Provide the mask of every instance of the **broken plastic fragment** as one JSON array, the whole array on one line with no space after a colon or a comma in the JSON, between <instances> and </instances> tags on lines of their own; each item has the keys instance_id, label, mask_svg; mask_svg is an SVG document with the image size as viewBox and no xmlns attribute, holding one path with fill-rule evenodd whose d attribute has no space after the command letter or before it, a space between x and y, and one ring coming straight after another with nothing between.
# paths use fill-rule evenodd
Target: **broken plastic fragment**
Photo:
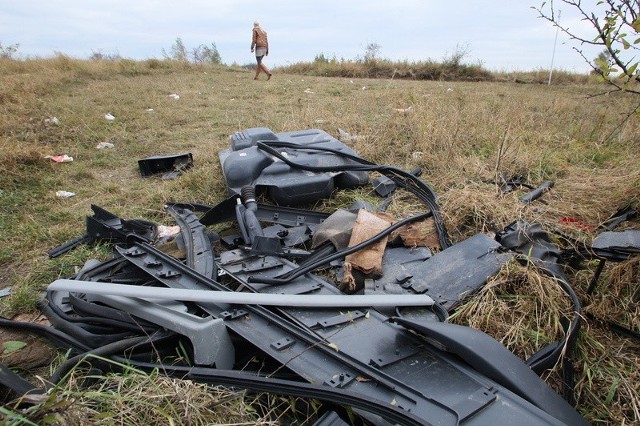
<instances>
[{"instance_id":1,"label":"broken plastic fragment","mask_svg":"<svg viewBox=\"0 0 640 426\"><path fill-rule=\"evenodd\" d=\"M339 140L343 142L350 142L355 141L361 139L361 136L353 135L350 134L340 128L338 128Z\"/></svg>"},{"instance_id":2,"label":"broken plastic fragment","mask_svg":"<svg viewBox=\"0 0 640 426\"><path fill-rule=\"evenodd\" d=\"M414 109L413 110L413 106L410 106L406 108L395 108L395 111L406 114L408 113L412 113Z\"/></svg>"},{"instance_id":3,"label":"broken plastic fragment","mask_svg":"<svg viewBox=\"0 0 640 426\"><path fill-rule=\"evenodd\" d=\"M67 198L75 196L76 194L72 192L60 190L58 191L56 191L56 196L62 198Z\"/></svg>"},{"instance_id":4,"label":"broken plastic fragment","mask_svg":"<svg viewBox=\"0 0 640 426\"><path fill-rule=\"evenodd\" d=\"M108 121L114 121L115 119L115 118L112 114L108 113L106 114L105 114L104 118Z\"/></svg>"},{"instance_id":5,"label":"broken plastic fragment","mask_svg":"<svg viewBox=\"0 0 640 426\"><path fill-rule=\"evenodd\" d=\"M74 158L69 156L65 154L64 155L50 156L51 155L43 157L49 159L50 159L55 162L59 163L66 162L72 162Z\"/></svg>"},{"instance_id":6,"label":"broken plastic fragment","mask_svg":"<svg viewBox=\"0 0 640 426\"><path fill-rule=\"evenodd\" d=\"M114 148L114 144L113 143L105 142L100 142L96 147L97 149Z\"/></svg>"},{"instance_id":7,"label":"broken plastic fragment","mask_svg":"<svg viewBox=\"0 0 640 426\"><path fill-rule=\"evenodd\" d=\"M170 94L169 97L175 100L181 99L179 98L181 97L177 94L173 93L174 94Z\"/></svg>"},{"instance_id":8,"label":"broken plastic fragment","mask_svg":"<svg viewBox=\"0 0 640 426\"><path fill-rule=\"evenodd\" d=\"M178 234L180 231L180 227L176 225L177 226L172 226L158 225L158 238L161 238L170 236Z\"/></svg>"},{"instance_id":9,"label":"broken plastic fragment","mask_svg":"<svg viewBox=\"0 0 640 426\"><path fill-rule=\"evenodd\" d=\"M579 219L572 217L562 217L559 221L564 224L570 225L576 228L577 229L581 229L588 230L593 229L596 227L594 225L590 225L587 223Z\"/></svg>"}]
</instances>

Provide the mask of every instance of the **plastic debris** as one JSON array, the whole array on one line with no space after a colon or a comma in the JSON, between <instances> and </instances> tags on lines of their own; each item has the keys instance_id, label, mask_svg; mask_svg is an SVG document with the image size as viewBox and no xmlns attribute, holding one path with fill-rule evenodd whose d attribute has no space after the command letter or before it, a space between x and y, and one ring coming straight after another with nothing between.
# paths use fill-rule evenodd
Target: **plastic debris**
<instances>
[{"instance_id":1,"label":"plastic debris","mask_svg":"<svg viewBox=\"0 0 640 426\"><path fill-rule=\"evenodd\" d=\"M59 163L68 162L72 162L74 158L65 154L64 155L60 155L52 156L49 155L44 157L45 158L50 159L55 162Z\"/></svg>"},{"instance_id":2,"label":"plastic debris","mask_svg":"<svg viewBox=\"0 0 640 426\"><path fill-rule=\"evenodd\" d=\"M113 143L107 142L100 142L96 147L97 149L114 148L115 145Z\"/></svg>"},{"instance_id":3,"label":"plastic debris","mask_svg":"<svg viewBox=\"0 0 640 426\"><path fill-rule=\"evenodd\" d=\"M339 136L339 140L343 142L350 142L358 140L362 138L361 136L353 135L350 134L340 128L337 129Z\"/></svg>"},{"instance_id":4,"label":"plastic debris","mask_svg":"<svg viewBox=\"0 0 640 426\"><path fill-rule=\"evenodd\" d=\"M158 225L157 230L158 228L158 238L162 238L172 236L177 234L180 232L180 228L178 225L174 226L172 226Z\"/></svg>"},{"instance_id":5,"label":"plastic debris","mask_svg":"<svg viewBox=\"0 0 640 426\"><path fill-rule=\"evenodd\" d=\"M451 92L454 90L452 88L448 88L447 91L447 92Z\"/></svg>"},{"instance_id":6,"label":"plastic debris","mask_svg":"<svg viewBox=\"0 0 640 426\"><path fill-rule=\"evenodd\" d=\"M146 112L154 112L154 109L153 108L150 108L146 109Z\"/></svg>"},{"instance_id":7,"label":"plastic debris","mask_svg":"<svg viewBox=\"0 0 640 426\"><path fill-rule=\"evenodd\" d=\"M594 229L597 227L596 226L588 224L582 220L572 217L563 217L559 219L560 223L565 224L572 226L577 229L590 230Z\"/></svg>"},{"instance_id":8,"label":"plastic debris","mask_svg":"<svg viewBox=\"0 0 640 426\"><path fill-rule=\"evenodd\" d=\"M44 123L57 125L61 122L60 121L57 117L53 117L51 118L47 118L43 121L46 122Z\"/></svg>"},{"instance_id":9,"label":"plastic debris","mask_svg":"<svg viewBox=\"0 0 640 426\"><path fill-rule=\"evenodd\" d=\"M170 94L169 97L175 100L181 99L179 98L181 97L177 94L173 93L174 94Z\"/></svg>"},{"instance_id":10,"label":"plastic debris","mask_svg":"<svg viewBox=\"0 0 640 426\"><path fill-rule=\"evenodd\" d=\"M60 190L58 191L56 191L56 196L62 198L67 198L75 196L76 194L72 192Z\"/></svg>"},{"instance_id":11,"label":"plastic debris","mask_svg":"<svg viewBox=\"0 0 640 426\"><path fill-rule=\"evenodd\" d=\"M165 173L162 179L173 179L179 176L183 172L192 167L193 163L193 157L191 153L186 153L184 154L161 156L152 156L138 161L138 163L142 177L147 177L159 173Z\"/></svg>"},{"instance_id":12,"label":"plastic debris","mask_svg":"<svg viewBox=\"0 0 640 426\"><path fill-rule=\"evenodd\" d=\"M411 113L414 111L413 106L409 106L408 108L394 108L394 110L400 113L405 113L403 114Z\"/></svg>"},{"instance_id":13,"label":"plastic debris","mask_svg":"<svg viewBox=\"0 0 640 426\"><path fill-rule=\"evenodd\" d=\"M114 121L115 119L115 117L110 113L106 113L108 114L105 114L104 118L108 121Z\"/></svg>"},{"instance_id":14,"label":"plastic debris","mask_svg":"<svg viewBox=\"0 0 640 426\"><path fill-rule=\"evenodd\" d=\"M304 93L310 94L314 94L316 92L314 92L309 88L308 88L304 90Z\"/></svg>"}]
</instances>

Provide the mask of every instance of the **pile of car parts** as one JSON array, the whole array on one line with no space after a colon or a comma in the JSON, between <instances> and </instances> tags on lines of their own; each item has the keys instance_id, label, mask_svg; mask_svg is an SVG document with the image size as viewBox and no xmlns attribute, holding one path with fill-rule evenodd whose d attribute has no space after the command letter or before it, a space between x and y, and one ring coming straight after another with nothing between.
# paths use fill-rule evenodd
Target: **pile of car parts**
<instances>
[{"instance_id":1,"label":"pile of car parts","mask_svg":"<svg viewBox=\"0 0 640 426\"><path fill-rule=\"evenodd\" d=\"M54 385L88 353L101 355L90 360L98 368L108 368L101 359L109 358L147 370L158 368L167 374L208 383L317 399L338 407L350 407L364 424L587 424L574 408L540 379L536 372L559 360L570 361L572 344L578 331L580 303L574 304L574 317L569 319L566 340L546 348L526 364L494 339L479 331L448 323L447 316L464 298L471 296L513 256L534 258L542 269L563 281L554 249L542 231L534 225L515 223L495 239L481 233L452 246L447 238L434 191L413 173L368 162L325 132L314 130L277 134L263 128L249 129L231 136L231 148L219 155L230 196L214 207L185 202L165 206L181 230L170 244L160 244L150 223L124 220L95 206L82 242L107 241L115 245L114 257L106 261L89 260L75 276L51 282L39 306L54 327L26 326L30 331L50 336L59 346L71 349L73 355L50 379ZM354 226L359 217L383 217L384 199L378 208L363 203L331 214L294 207L331 195L335 189L369 185L369 171L384 175L385 197L391 197L396 186L410 192L425 205L425 212L402 220L395 220L352 239ZM429 220L434 224L437 254L428 247L405 246L397 235L403 228ZM38 392L7 372L4 383L14 383L14 392ZM373 268L364 268L356 256L375 246ZM234 233L221 235L211 230L214 224L233 223ZM350 274L355 286L347 294L339 289L344 274ZM263 196L287 208L257 202ZM22 327L3 319L2 326ZM53 254L57 255L70 249L67 244ZM565 279L567 295L573 294Z\"/></svg>"}]
</instances>

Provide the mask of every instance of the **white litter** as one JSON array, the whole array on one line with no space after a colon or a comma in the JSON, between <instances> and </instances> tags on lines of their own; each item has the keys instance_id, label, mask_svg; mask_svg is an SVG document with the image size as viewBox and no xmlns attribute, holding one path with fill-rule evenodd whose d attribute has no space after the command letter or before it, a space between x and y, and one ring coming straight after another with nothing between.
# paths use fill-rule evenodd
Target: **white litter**
<instances>
[{"instance_id":1,"label":"white litter","mask_svg":"<svg viewBox=\"0 0 640 426\"><path fill-rule=\"evenodd\" d=\"M343 142L349 142L356 141L362 138L361 136L352 135L340 128L338 128L339 140Z\"/></svg>"},{"instance_id":2,"label":"white litter","mask_svg":"<svg viewBox=\"0 0 640 426\"><path fill-rule=\"evenodd\" d=\"M62 198L67 198L75 196L76 194L72 192L60 190L58 191L56 191L56 196Z\"/></svg>"},{"instance_id":3,"label":"white litter","mask_svg":"<svg viewBox=\"0 0 640 426\"><path fill-rule=\"evenodd\" d=\"M175 100L181 99L179 98L181 97L177 94L173 93L174 94L170 94L169 97Z\"/></svg>"},{"instance_id":4,"label":"white litter","mask_svg":"<svg viewBox=\"0 0 640 426\"><path fill-rule=\"evenodd\" d=\"M112 114L108 113L106 114L105 114L104 118L108 121L114 121L115 119L115 118Z\"/></svg>"},{"instance_id":5,"label":"white litter","mask_svg":"<svg viewBox=\"0 0 640 426\"><path fill-rule=\"evenodd\" d=\"M413 106L411 106L407 108L395 108L395 112L396 111L400 113L405 113L403 114L412 113L413 111Z\"/></svg>"},{"instance_id":6,"label":"white litter","mask_svg":"<svg viewBox=\"0 0 640 426\"><path fill-rule=\"evenodd\" d=\"M316 92L314 92L309 88L308 88L304 90L304 93L310 94L314 94Z\"/></svg>"},{"instance_id":7,"label":"white litter","mask_svg":"<svg viewBox=\"0 0 640 426\"><path fill-rule=\"evenodd\" d=\"M152 112L155 110L153 108L150 108L146 109L146 112Z\"/></svg>"},{"instance_id":8,"label":"white litter","mask_svg":"<svg viewBox=\"0 0 640 426\"><path fill-rule=\"evenodd\" d=\"M100 142L96 147L97 149L114 148L114 144L109 142Z\"/></svg>"},{"instance_id":9,"label":"white litter","mask_svg":"<svg viewBox=\"0 0 640 426\"><path fill-rule=\"evenodd\" d=\"M54 156L48 155L43 158L45 158L50 159L55 162L60 163L67 162L71 162L73 161L73 157L69 156L66 154L62 155L58 155Z\"/></svg>"},{"instance_id":10,"label":"white litter","mask_svg":"<svg viewBox=\"0 0 640 426\"><path fill-rule=\"evenodd\" d=\"M171 226L159 225L157 228L157 233L159 238L161 238L171 236L180 233L180 227L178 226Z\"/></svg>"},{"instance_id":11,"label":"white litter","mask_svg":"<svg viewBox=\"0 0 640 426\"><path fill-rule=\"evenodd\" d=\"M44 123L57 125L61 122L60 121L57 117L53 117L51 118L47 118L43 121L46 122Z\"/></svg>"}]
</instances>

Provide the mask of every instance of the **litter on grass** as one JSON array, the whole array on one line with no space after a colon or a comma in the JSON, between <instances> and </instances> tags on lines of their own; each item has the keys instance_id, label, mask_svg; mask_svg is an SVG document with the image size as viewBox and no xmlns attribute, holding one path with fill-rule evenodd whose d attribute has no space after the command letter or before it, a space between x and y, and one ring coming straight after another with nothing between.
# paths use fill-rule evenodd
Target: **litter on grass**
<instances>
[{"instance_id":1,"label":"litter on grass","mask_svg":"<svg viewBox=\"0 0 640 426\"><path fill-rule=\"evenodd\" d=\"M76 194L72 192L61 190L57 191L56 192L56 196L62 198L69 198L75 196Z\"/></svg>"},{"instance_id":2,"label":"litter on grass","mask_svg":"<svg viewBox=\"0 0 640 426\"><path fill-rule=\"evenodd\" d=\"M44 157L45 158L50 159L55 162L59 163L68 162L72 162L74 158L65 154L64 155L60 155L52 156L49 155Z\"/></svg>"}]
</instances>

